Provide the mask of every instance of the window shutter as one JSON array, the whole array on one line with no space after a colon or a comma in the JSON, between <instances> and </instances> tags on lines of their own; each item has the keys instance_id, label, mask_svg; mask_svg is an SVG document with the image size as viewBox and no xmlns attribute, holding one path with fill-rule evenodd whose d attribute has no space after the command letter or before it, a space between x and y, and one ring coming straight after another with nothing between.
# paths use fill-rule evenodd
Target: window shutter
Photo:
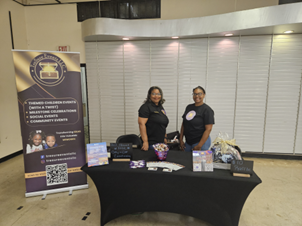
<instances>
[{"instance_id":1,"label":"window shutter","mask_svg":"<svg viewBox=\"0 0 302 226\"><path fill-rule=\"evenodd\" d=\"M216 138L219 132L219 131L228 133L229 137L232 138L233 137L234 115L235 104L236 84L237 70L238 66L237 62L238 60L238 45L239 37L234 37L232 38L210 38L209 41L208 72L207 83L207 94L206 103L214 110L215 114L215 125L211 133L212 141Z\"/></svg>"},{"instance_id":2,"label":"window shutter","mask_svg":"<svg viewBox=\"0 0 302 226\"><path fill-rule=\"evenodd\" d=\"M150 41L140 41L138 42L125 42L124 47L124 63L125 85L125 113L126 134L140 134L138 123L138 111L140 107L143 103L147 96L148 89L150 88Z\"/></svg>"},{"instance_id":3,"label":"window shutter","mask_svg":"<svg viewBox=\"0 0 302 226\"><path fill-rule=\"evenodd\" d=\"M98 65L97 54L98 56L97 47L97 42L86 42L85 45L86 56L87 84L88 95L89 117L89 125L90 143L96 143L101 141L101 120L100 116L101 114L100 107L99 80L98 69L99 71Z\"/></svg>"},{"instance_id":4,"label":"window shutter","mask_svg":"<svg viewBox=\"0 0 302 226\"><path fill-rule=\"evenodd\" d=\"M270 73L268 93L268 97L266 121L264 147L264 151L268 153L293 153L297 119L298 104L300 92L302 60L302 35L277 35L273 37L272 59Z\"/></svg>"},{"instance_id":5,"label":"window shutter","mask_svg":"<svg viewBox=\"0 0 302 226\"><path fill-rule=\"evenodd\" d=\"M271 46L271 36L249 36L247 37L241 37L240 44L240 52L238 76L237 87L236 116L235 114L235 138L242 151L253 152L263 152L263 142L266 106L267 91Z\"/></svg>"},{"instance_id":6,"label":"window shutter","mask_svg":"<svg viewBox=\"0 0 302 226\"><path fill-rule=\"evenodd\" d=\"M163 90L164 98L166 101L163 105L169 119L169 124L167 128L167 132L172 132L179 129L176 128L177 102L177 73L178 51L178 41L151 41L151 86L159 86Z\"/></svg>"},{"instance_id":7,"label":"window shutter","mask_svg":"<svg viewBox=\"0 0 302 226\"><path fill-rule=\"evenodd\" d=\"M100 92L101 126L102 142L106 142L108 143L115 142L118 136L125 134L125 113L124 98L125 94L124 87L123 62L123 42L98 42L98 64L99 68L100 88Z\"/></svg>"},{"instance_id":8,"label":"window shutter","mask_svg":"<svg viewBox=\"0 0 302 226\"><path fill-rule=\"evenodd\" d=\"M180 132L181 125L183 120L182 117L183 114L187 105L194 103L192 96L192 89L198 86L202 86L206 90L206 83L207 61L208 39L189 39L187 40L180 40L179 49L178 77L178 124L178 129Z\"/></svg>"}]
</instances>

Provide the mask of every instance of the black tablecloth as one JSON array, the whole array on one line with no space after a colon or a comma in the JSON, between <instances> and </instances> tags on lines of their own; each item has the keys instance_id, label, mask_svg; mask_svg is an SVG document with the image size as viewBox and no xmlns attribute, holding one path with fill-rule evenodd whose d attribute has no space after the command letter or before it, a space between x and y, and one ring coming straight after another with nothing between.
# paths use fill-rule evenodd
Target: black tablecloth
<instances>
[{"instance_id":1,"label":"black tablecloth","mask_svg":"<svg viewBox=\"0 0 302 226\"><path fill-rule=\"evenodd\" d=\"M88 174L96 185L99 195L101 207L101 226L120 216L137 212L148 211L171 212L191 216L205 221L213 225L222 226L233 226L238 224L242 208L249 194L262 181L255 173L249 178L233 177L229 170L214 169L214 172L193 172L192 167L192 154L187 152L169 151L168 156L166 161L182 164L186 167L178 171L168 172L163 172L161 167L156 171L148 171L147 168L133 169L129 168L129 162L112 162L108 165L93 167L87 167L87 163L81 169ZM150 151L133 150L133 160L157 161L154 151Z\"/></svg>"}]
</instances>

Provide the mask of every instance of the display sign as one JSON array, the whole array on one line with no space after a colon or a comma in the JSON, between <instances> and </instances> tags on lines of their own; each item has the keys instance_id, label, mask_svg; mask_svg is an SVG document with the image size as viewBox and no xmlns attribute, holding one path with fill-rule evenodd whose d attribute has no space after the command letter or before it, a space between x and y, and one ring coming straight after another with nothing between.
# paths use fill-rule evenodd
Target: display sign
<instances>
[{"instance_id":1,"label":"display sign","mask_svg":"<svg viewBox=\"0 0 302 226\"><path fill-rule=\"evenodd\" d=\"M212 151L192 151L193 169L194 172L213 172L213 166Z\"/></svg>"},{"instance_id":2,"label":"display sign","mask_svg":"<svg viewBox=\"0 0 302 226\"><path fill-rule=\"evenodd\" d=\"M67 45L65 46L58 46L57 49L59 51L65 52L69 51L69 46Z\"/></svg>"},{"instance_id":3,"label":"display sign","mask_svg":"<svg viewBox=\"0 0 302 226\"><path fill-rule=\"evenodd\" d=\"M97 143L87 144L87 151L88 163L88 167L95 166L104 165L108 164L108 156L107 151L106 142L101 142L103 143Z\"/></svg>"},{"instance_id":4,"label":"display sign","mask_svg":"<svg viewBox=\"0 0 302 226\"><path fill-rule=\"evenodd\" d=\"M111 157L113 161L130 161L132 158L132 144L130 143L117 143L119 144L114 143L110 143L110 147Z\"/></svg>"},{"instance_id":5,"label":"display sign","mask_svg":"<svg viewBox=\"0 0 302 226\"><path fill-rule=\"evenodd\" d=\"M88 188L87 179L85 173L80 169L86 162L82 103L81 82L80 57L79 53L45 52L13 50L13 55L15 70L20 121L23 146L26 189L26 197L48 193L67 191L84 188Z\"/></svg>"},{"instance_id":6,"label":"display sign","mask_svg":"<svg viewBox=\"0 0 302 226\"><path fill-rule=\"evenodd\" d=\"M231 172L235 173L248 174L252 174L253 172L253 161L237 160L232 160L231 163Z\"/></svg>"}]
</instances>

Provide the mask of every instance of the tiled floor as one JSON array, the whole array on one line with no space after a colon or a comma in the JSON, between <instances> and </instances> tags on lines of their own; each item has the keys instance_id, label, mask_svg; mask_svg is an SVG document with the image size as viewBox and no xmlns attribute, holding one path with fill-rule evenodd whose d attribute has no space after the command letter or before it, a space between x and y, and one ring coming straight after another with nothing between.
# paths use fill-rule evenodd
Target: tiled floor
<instances>
[{"instance_id":1,"label":"tiled floor","mask_svg":"<svg viewBox=\"0 0 302 226\"><path fill-rule=\"evenodd\" d=\"M41 201L41 196L28 198L24 198L25 187L23 157L24 156L20 155L16 157L0 164L0 226L55 226L100 225L100 208L96 189L92 181L88 177L89 189L74 191L72 196L68 196L68 192L48 195L45 200ZM294 160L279 160L252 158L244 158L254 161L254 170L262 180L262 184L258 185L252 192L244 205L239 224L241 226L302 226L302 161ZM179 214L155 212L146 212L140 215L129 215L121 217L108 223L108 226L176 226L181 225L192 226L207 226L210 225L197 219ZM88 211L91 213L86 220L82 220ZM21 206L24 206L19 210L16 209Z\"/></svg>"}]
</instances>

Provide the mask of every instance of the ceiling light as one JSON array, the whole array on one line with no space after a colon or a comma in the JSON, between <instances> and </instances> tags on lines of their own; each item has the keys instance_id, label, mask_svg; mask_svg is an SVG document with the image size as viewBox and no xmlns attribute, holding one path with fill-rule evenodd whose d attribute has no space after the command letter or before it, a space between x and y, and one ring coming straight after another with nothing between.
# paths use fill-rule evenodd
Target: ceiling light
<instances>
[{"instance_id":1,"label":"ceiling light","mask_svg":"<svg viewBox=\"0 0 302 226\"><path fill-rule=\"evenodd\" d=\"M232 33L229 33L225 34L225 36L233 36L233 34Z\"/></svg>"},{"instance_id":2,"label":"ceiling light","mask_svg":"<svg viewBox=\"0 0 302 226\"><path fill-rule=\"evenodd\" d=\"M129 38L123 38L123 40L129 40Z\"/></svg>"},{"instance_id":3,"label":"ceiling light","mask_svg":"<svg viewBox=\"0 0 302 226\"><path fill-rule=\"evenodd\" d=\"M291 30L289 30L284 32L282 33L293 33L295 31Z\"/></svg>"},{"instance_id":4,"label":"ceiling light","mask_svg":"<svg viewBox=\"0 0 302 226\"><path fill-rule=\"evenodd\" d=\"M178 39L180 37L175 36L173 37L171 38L173 39Z\"/></svg>"}]
</instances>

